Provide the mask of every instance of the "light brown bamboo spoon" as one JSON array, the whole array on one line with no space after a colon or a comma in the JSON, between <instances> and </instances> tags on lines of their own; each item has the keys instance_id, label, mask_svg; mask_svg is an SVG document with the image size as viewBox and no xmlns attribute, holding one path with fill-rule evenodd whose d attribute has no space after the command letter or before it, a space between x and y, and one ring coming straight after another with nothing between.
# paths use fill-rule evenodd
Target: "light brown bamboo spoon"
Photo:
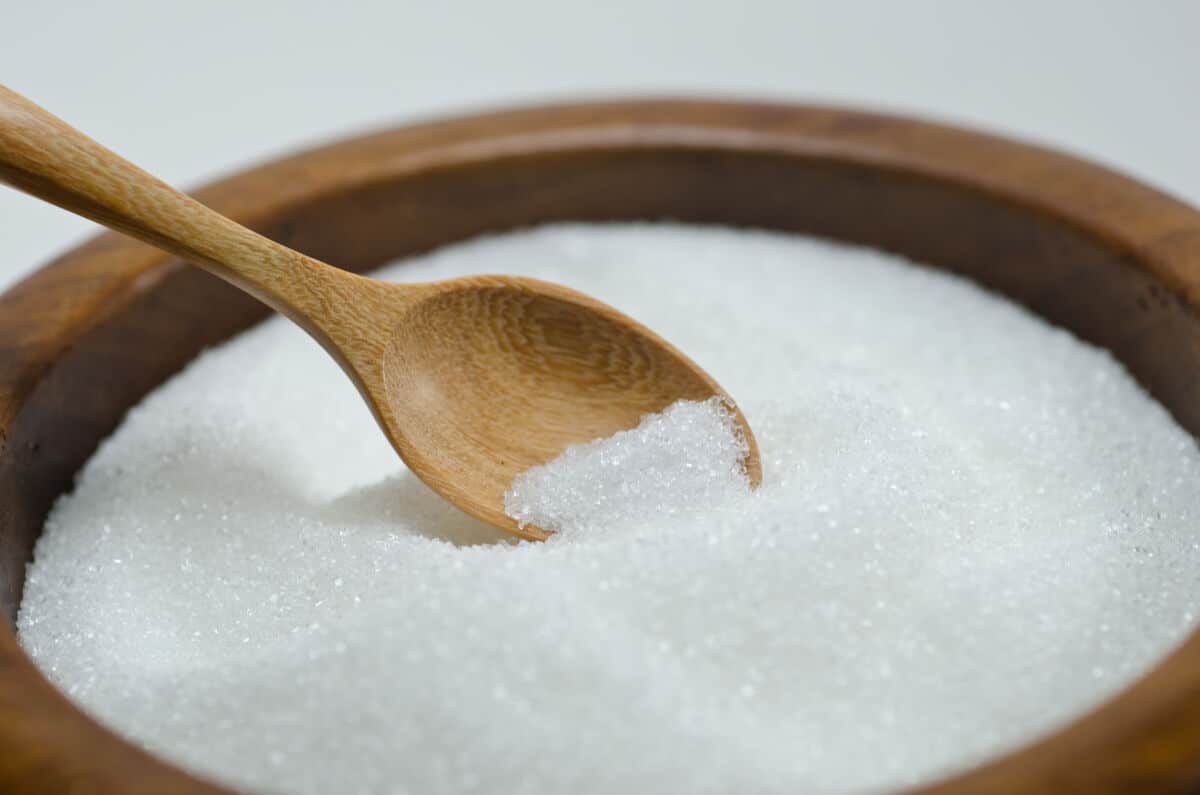
<instances>
[{"instance_id":1,"label":"light brown bamboo spoon","mask_svg":"<svg viewBox=\"0 0 1200 795\"><path fill-rule=\"evenodd\" d=\"M680 399L702 400L725 393L705 372L656 334L610 307L567 288L527 278L486 276L415 285L395 285L351 274L305 256L246 229L142 171L21 96L0 85L0 181L168 251L202 267L250 293L302 326L334 357L353 380L397 452L418 477L459 508L491 524L525 538L543 540L549 533L532 525L521 528L503 511L503 496L515 474L557 456L567 445L613 434ZM750 448L743 465L753 485L761 480L761 466L751 429L733 406Z\"/></svg>"}]
</instances>

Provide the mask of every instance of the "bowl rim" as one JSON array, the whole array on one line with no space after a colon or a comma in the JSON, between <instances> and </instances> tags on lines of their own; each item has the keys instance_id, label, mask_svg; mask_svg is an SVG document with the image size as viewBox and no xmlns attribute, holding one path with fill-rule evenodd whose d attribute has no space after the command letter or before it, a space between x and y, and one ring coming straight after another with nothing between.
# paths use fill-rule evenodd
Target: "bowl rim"
<instances>
[{"instance_id":1,"label":"bowl rim","mask_svg":"<svg viewBox=\"0 0 1200 795\"><path fill-rule=\"evenodd\" d=\"M705 99L649 98L524 107L409 125L337 141L227 177L195 193L201 201L245 224L259 225L319 196L339 195L381 180L397 180L429 170L464 167L499 159L578 151L672 147L826 158L948 182L1056 220L1120 252L1159 281L1195 315L1200 304L1200 212L1159 191L1100 166L1049 149L944 124L835 107ZM981 765L911 791L923 795L948 795L952 793L1176 791L1200 781L1200 631L1196 631L1146 674L1097 707L1050 734ZM0 299L0 339L18 342L0 344L0 452L25 403L74 341L148 291L173 267L172 257L110 232L76 247L10 288ZM229 793L157 759L99 725L55 689L20 648L8 623L0 620L0 748L21 750L21 760L0 752L0 789L52 782L66 790L84 780L98 792L148 792Z\"/></svg>"}]
</instances>

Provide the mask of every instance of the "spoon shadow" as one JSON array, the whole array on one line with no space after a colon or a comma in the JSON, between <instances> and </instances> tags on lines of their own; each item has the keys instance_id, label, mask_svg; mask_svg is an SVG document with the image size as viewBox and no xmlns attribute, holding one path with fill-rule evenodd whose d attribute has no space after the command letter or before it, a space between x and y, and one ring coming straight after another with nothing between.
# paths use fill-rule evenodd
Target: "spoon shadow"
<instances>
[{"instance_id":1,"label":"spoon shadow","mask_svg":"<svg viewBox=\"0 0 1200 795\"><path fill-rule=\"evenodd\" d=\"M234 526L253 527L268 517L310 516L334 532L342 529L375 536L396 533L414 535L462 547L515 542L510 535L455 508L406 469L328 499L313 498L300 483L255 457L239 455L236 451L207 448L198 456L186 435L166 434L149 441L144 451L145 471L131 473L124 468L95 474L120 494L123 484L138 483L136 494L130 494L149 516L162 517L164 532L177 530L170 518L182 509L205 506L217 525L229 522Z\"/></svg>"},{"instance_id":2,"label":"spoon shadow","mask_svg":"<svg viewBox=\"0 0 1200 795\"><path fill-rule=\"evenodd\" d=\"M322 521L341 526L375 530L390 530L402 523L412 534L462 547L472 546L516 543L516 539L506 532L464 513L451 505L408 470L371 484L357 488L319 507L319 515Z\"/></svg>"}]
</instances>

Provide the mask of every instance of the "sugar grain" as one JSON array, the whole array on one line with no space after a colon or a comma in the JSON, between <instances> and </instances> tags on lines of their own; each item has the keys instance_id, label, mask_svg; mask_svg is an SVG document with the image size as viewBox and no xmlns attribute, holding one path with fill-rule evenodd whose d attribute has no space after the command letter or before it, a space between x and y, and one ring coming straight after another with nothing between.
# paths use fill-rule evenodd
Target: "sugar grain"
<instances>
[{"instance_id":1,"label":"sugar grain","mask_svg":"<svg viewBox=\"0 0 1200 795\"><path fill-rule=\"evenodd\" d=\"M53 511L30 570L18 626L23 645L59 687L105 723L170 760L250 791L288 793L863 793L910 785L975 763L1054 728L1139 675L1194 625L1200 588L1200 461L1194 441L1106 354L969 283L877 252L769 233L666 225L564 226L465 242L386 272L409 281L504 270L569 283L634 315L687 351L735 396L758 436L765 483L752 495L724 473L733 449L699 450L705 407L684 406L610 449L585 447L540 481L517 482L509 507L529 521L554 523L564 531L545 544L513 543L444 504L400 465L337 367L299 331L276 319L205 355L131 412ZM661 471L667 455L701 471L686 484ZM600 471L601 483L578 483L575 475Z\"/></svg>"},{"instance_id":2,"label":"sugar grain","mask_svg":"<svg viewBox=\"0 0 1200 795\"><path fill-rule=\"evenodd\" d=\"M555 459L518 475L505 497L505 512L523 526L529 524L561 533L603 533L606 528L643 521L647 516L672 516L682 513L692 514L706 506L713 508L748 495L750 486L741 461L749 450L731 411L719 397L704 401L680 401L658 414L646 416L638 427L588 444L572 446Z\"/></svg>"}]
</instances>

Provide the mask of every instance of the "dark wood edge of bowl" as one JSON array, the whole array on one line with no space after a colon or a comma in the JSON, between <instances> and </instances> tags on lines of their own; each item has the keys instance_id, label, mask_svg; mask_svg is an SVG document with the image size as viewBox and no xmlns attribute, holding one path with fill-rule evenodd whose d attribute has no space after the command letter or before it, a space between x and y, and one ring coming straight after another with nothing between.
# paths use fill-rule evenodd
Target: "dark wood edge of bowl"
<instances>
[{"instance_id":1,"label":"dark wood edge of bowl","mask_svg":"<svg viewBox=\"0 0 1200 795\"><path fill-rule=\"evenodd\" d=\"M196 193L202 201L246 224L261 228L296 206L382 182L401 180L432 170L459 169L508 158L536 157L555 152L704 149L856 163L868 168L954 184L1075 228L1164 285L1190 313L1200 306L1200 213L1161 193L1108 170L1053 151L944 125L835 108L720 101L650 99L530 108L427 123L369 135L322 147L233 176ZM1181 792L1200 783L1200 637L1194 635L1149 674L1110 701L1046 739L983 766L918 791L926 795L1014 792ZM89 332L182 267L166 255L113 234L104 234L58 259L0 296L0 456L11 453L9 433L34 392L52 376L56 362ZM80 786L96 792L223 792L158 761L100 727L57 692L24 655L5 621L0 624L0 790L16 792L66 792ZM358 264L376 264L368 252Z\"/></svg>"}]
</instances>

